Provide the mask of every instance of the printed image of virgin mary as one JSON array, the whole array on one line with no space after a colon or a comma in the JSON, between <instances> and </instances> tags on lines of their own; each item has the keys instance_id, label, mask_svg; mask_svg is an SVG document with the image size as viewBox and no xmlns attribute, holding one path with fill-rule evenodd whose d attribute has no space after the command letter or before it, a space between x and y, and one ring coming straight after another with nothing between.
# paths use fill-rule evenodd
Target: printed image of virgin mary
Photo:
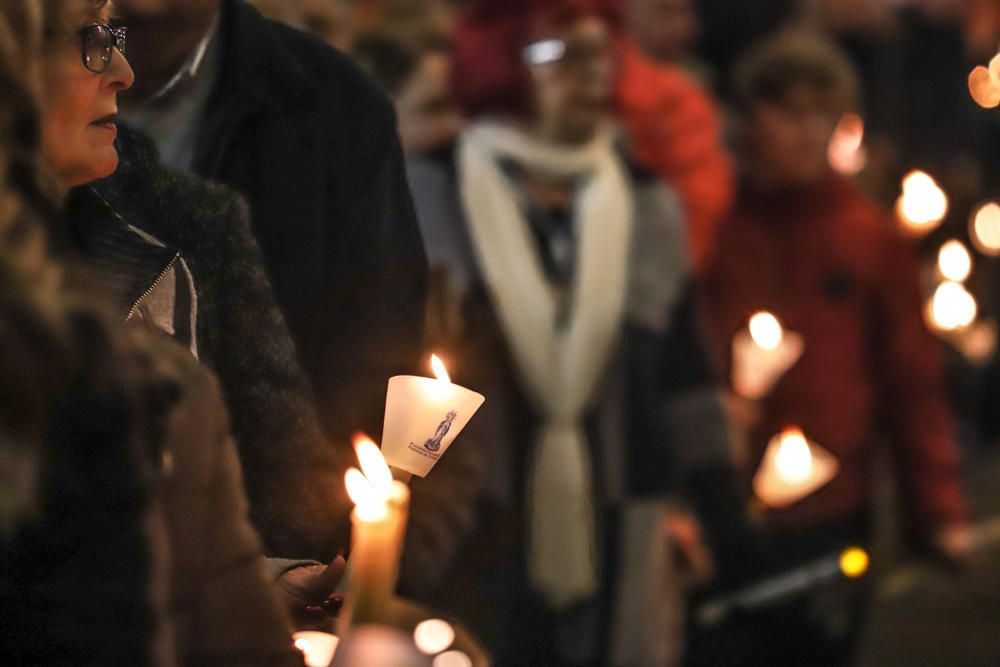
<instances>
[{"instance_id":1,"label":"printed image of virgin mary","mask_svg":"<svg viewBox=\"0 0 1000 667\"><path fill-rule=\"evenodd\" d=\"M443 421L439 424L433 437L425 441L423 447L427 450L433 452L438 451L444 438L448 433L453 423L457 416L457 412L453 410L448 413Z\"/></svg>"}]
</instances>

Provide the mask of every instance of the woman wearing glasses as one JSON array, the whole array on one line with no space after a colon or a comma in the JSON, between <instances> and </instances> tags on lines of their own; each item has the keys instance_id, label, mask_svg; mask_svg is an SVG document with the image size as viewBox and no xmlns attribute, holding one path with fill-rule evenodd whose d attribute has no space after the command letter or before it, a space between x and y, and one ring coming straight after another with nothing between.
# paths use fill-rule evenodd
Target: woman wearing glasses
<instances>
[{"instance_id":1,"label":"woman wearing glasses","mask_svg":"<svg viewBox=\"0 0 1000 667\"><path fill-rule=\"evenodd\" d=\"M40 175L44 170L55 184L52 200L115 168L113 113L116 92L129 84L132 75L120 51L121 34L108 28L108 6L87 0L47 1L45 41L38 41L37 3L9 0L0 11L0 77L0 265L0 475L0 606L1 610L0 664L80 664L301 665L301 658L291 647L286 616L262 570L259 539L249 524L240 468L218 385L189 351L142 326L125 329L99 311L99 305L115 305L116 292L95 293L72 259L73 241L84 235L72 225L102 225L96 218L58 222ZM123 275L147 259L160 260L157 243L120 245L127 232L145 243L149 239L123 223L120 236L92 237L121 252ZM46 240L39 221L47 221L56 238ZM187 286L174 275L174 294ZM34 104L34 93L43 93L44 105ZM46 251L54 246L59 264ZM31 76L40 69L41 83Z\"/></svg>"},{"instance_id":2,"label":"woman wearing glasses","mask_svg":"<svg viewBox=\"0 0 1000 667\"><path fill-rule=\"evenodd\" d=\"M342 532L349 510L342 483L343 466L335 449L323 438L315 414L312 391L298 364L295 348L273 296L249 223L246 204L224 188L160 167L153 144L116 124L117 95L133 83L133 74L124 54L126 30L113 26L112 7L106 0L48 0L47 4L58 8L46 29L45 81L44 158L66 199L62 242L81 262L95 285L109 297L122 320L171 337L218 374L232 419L250 503L251 518L270 556L328 561L343 547ZM130 160L119 164L118 146L128 143ZM113 183L98 180L117 172ZM308 602L322 604L326 596Z\"/></svg>"}]
</instances>

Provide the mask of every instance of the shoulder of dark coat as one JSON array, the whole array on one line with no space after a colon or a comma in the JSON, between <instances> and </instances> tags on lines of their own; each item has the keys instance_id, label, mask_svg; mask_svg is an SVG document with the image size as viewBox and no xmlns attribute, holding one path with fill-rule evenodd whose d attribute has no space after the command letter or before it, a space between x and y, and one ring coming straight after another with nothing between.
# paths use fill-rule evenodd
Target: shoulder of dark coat
<instances>
[{"instance_id":1,"label":"shoulder of dark coat","mask_svg":"<svg viewBox=\"0 0 1000 667\"><path fill-rule=\"evenodd\" d=\"M311 35L276 22L269 21L269 29L308 80L308 85L305 92L310 96L313 104L325 106L337 113L330 119L349 125L383 124L388 130L395 131L395 113L393 105L385 93L369 75L347 55Z\"/></svg>"},{"instance_id":2,"label":"shoulder of dark coat","mask_svg":"<svg viewBox=\"0 0 1000 667\"><path fill-rule=\"evenodd\" d=\"M248 222L249 208L240 195L222 185L208 181L200 177L161 166L155 145L150 139L131 129L122 128L119 142L120 164L115 174L94 185L126 221L189 256L196 256L225 241L228 235L236 233L236 226Z\"/></svg>"}]
</instances>

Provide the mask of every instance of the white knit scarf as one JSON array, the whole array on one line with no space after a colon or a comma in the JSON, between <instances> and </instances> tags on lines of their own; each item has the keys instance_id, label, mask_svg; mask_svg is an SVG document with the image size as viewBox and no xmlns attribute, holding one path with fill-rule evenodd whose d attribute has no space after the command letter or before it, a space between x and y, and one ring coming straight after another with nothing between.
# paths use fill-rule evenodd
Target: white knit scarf
<instances>
[{"instance_id":1,"label":"white knit scarf","mask_svg":"<svg viewBox=\"0 0 1000 667\"><path fill-rule=\"evenodd\" d=\"M596 533L591 461L582 419L606 368L621 327L625 308L629 247L632 234L632 202L624 171L614 150L610 132L604 132L584 146L568 148L542 144L512 126L483 121L464 132L459 149L460 191L476 254L495 309L509 344L523 388L544 418L533 453L528 485L530 522L529 545L529 572L532 582L554 608L563 609L594 594L597 588ZM579 179L574 201L578 261L572 285L570 320L559 328L556 293L547 279L519 195L499 166L501 157L512 160L530 172Z\"/></svg>"}]
</instances>

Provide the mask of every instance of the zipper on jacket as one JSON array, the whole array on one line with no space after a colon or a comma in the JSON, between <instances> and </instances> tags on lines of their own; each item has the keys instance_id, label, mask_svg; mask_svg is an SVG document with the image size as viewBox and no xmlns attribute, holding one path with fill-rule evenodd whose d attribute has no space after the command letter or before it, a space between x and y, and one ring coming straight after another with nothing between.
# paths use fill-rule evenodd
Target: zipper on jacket
<instances>
[{"instance_id":1,"label":"zipper on jacket","mask_svg":"<svg viewBox=\"0 0 1000 667\"><path fill-rule=\"evenodd\" d=\"M181 254L180 251L176 251L170 261L161 271L153 282L138 298L131 306L128 313L125 321L127 322L131 320L139 306L151 293L158 285L178 260Z\"/></svg>"}]
</instances>

